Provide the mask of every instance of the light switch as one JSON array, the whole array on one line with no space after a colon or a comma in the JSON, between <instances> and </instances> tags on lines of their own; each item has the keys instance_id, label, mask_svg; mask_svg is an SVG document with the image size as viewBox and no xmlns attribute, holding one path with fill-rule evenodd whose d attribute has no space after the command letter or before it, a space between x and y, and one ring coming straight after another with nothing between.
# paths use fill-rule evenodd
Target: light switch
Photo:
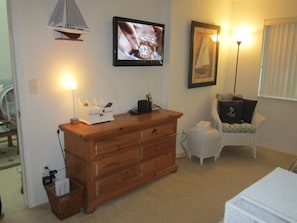
<instances>
[{"instance_id":1,"label":"light switch","mask_svg":"<svg viewBox=\"0 0 297 223\"><path fill-rule=\"evenodd\" d=\"M38 94L39 92L39 80L37 79L29 79L28 81L29 93L32 94Z\"/></svg>"}]
</instances>

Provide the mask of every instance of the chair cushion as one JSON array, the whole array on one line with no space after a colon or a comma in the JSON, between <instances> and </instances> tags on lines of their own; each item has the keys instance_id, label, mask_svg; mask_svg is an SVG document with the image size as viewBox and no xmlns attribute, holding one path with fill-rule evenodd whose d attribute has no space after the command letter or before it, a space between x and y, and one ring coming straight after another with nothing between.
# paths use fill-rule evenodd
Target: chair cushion
<instances>
[{"instance_id":1,"label":"chair cushion","mask_svg":"<svg viewBox=\"0 0 297 223\"><path fill-rule=\"evenodd\" d=\"M241 97L238 97L234 96L232 100L239 101L237 100L242 101L244 102L242 110L242 118L243 122L250 123L251 123L254 113L255 108L257 103L257 101L253 100L245 99Z\"/></svg>"},{"instance_id":2,"label":"chair cushion","mask_svg":"<svg viewBox=\"0 0 297 223\"><path fill-rule=\"evenodd\" d=\"M218 109L220 118L222 122L226 122L231 124L236 123L242 123L242 115L243 101L218 101Z\"/></svg>"},{"instance_id":3,"label":"chair cushion","mask_svg":"<svg viewBox=\"0 0 297 223\"><path fill-rule=\"evenodd\" d=\"M240 124L234 123L235 124L226 123L222 123L222 130L223 132L234 133L255 133L256 131L256 127L253 125L249 123L244 123Z\"/></svg>"}]
</instances>

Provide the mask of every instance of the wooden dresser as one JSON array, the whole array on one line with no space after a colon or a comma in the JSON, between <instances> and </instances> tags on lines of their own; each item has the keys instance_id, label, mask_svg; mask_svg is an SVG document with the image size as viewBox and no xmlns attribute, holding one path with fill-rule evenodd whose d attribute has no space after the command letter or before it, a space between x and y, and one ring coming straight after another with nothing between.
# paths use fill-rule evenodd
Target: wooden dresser
<instances>
[{"instance_id":1,"label":"wooden dresser","mask_svg":"<svg viewBox=\"0 0 297 223\"><path fill-rule=\"evenodd\" d=\"M85 187L84 196L84 210L87 214L93 212L97 206L111 199L136 188L163 175L176 171L177 167L175 163L176 137L177 120L183 113L162 109L161 110L143 114L137 115L126 114L116 115L114 121L92 125L82 124L63 124L58 126L64 133L64 137L66 161L66 175L76 180Z\"/></svg>"}]
</instances>

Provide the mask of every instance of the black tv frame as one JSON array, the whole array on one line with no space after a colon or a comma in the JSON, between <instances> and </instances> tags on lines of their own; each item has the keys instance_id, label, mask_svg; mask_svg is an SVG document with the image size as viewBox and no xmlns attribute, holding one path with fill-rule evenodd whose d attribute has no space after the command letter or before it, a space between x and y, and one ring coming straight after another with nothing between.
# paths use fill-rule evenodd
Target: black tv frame
<instances>
[{"instance_id":1,"label":"black tv frame","mask_svg":"<svg viewBox=\"0 0 297 223\"><path fill-rule=\"evenodd\" d=\"M164 56L164 42L165 26L164 24L145 21L134 19L115 16L113 18L113 66L163 66ZM156 60L152 59L148 59L138 58L131 56L131 59L119 59L118 56L119 47L118 49L119 42L118 35L118 29L119 31L118 25L120 21L131 23L148 25L149 26L154 26L158 27L162 29L162 34L160 40L161 44L162 44L160 52L157 54L162 58Z\"/></svg>"}]
</instances>

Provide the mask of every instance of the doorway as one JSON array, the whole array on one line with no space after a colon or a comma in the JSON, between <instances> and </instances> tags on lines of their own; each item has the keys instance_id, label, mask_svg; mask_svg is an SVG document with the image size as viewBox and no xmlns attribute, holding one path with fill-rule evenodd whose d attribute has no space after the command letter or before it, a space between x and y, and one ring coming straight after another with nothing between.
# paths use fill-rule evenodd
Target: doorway
<instances>
[{"instance_id":1,"label":"doorway","mask_svg":"<svg viewBox=\"0 0 297 223\"><path fill-rule=\"evenodd\" d=\"M14 83L13 62L12 57L9 25L8 6L8 0L0 0L0 30L1 34L0 49L1 58L0 65L0 179L1 183L0 188L0 195L2 200L3 212L8 214L23 208L25 208L22 180L21 156L20 149L19 136L18 138L19 133L17 125L18 118L17 105Z\"/></svg>"}]
</instances>

